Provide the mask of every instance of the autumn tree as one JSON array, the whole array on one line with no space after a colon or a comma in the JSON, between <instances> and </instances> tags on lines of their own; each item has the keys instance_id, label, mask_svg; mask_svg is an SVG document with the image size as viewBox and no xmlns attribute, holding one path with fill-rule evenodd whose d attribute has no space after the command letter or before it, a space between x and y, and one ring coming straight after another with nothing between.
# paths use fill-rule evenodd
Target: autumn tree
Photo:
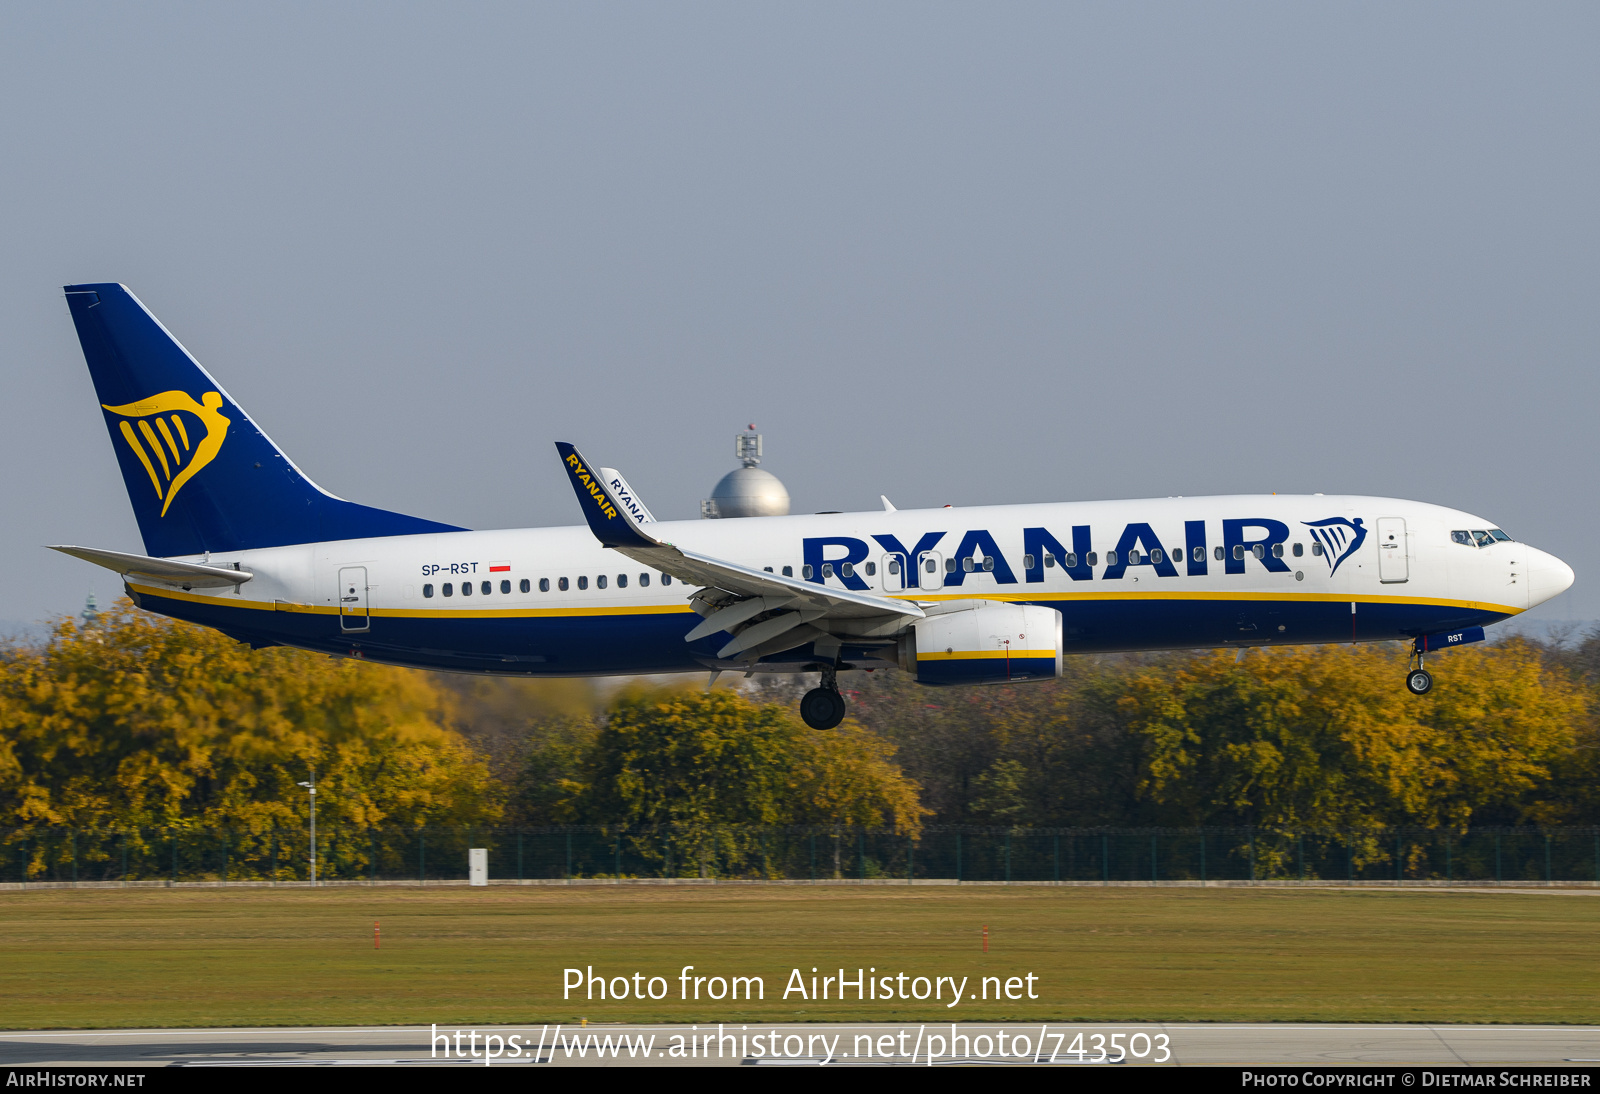
<instances>
[{"instance_id":1,"label":"autumn tree","mask_svg":"<svg viewBox=\"0 0 1600 1094\"><path fill-rule=\"evenodd\" d=\"M581 779L568 780L564 814L573 821L611 825L632 832L637 851L653 858L676 854L681 865L704 872L714 863L748 863L760 836L752 826L821 825L882 826L915 837L926 812L918 802L917 787L894 764L892 746L850 721L833 731L809 730L783 705L756 703L730 689L696 690L637 691L624 694L604 718Z\"/></svg>"},{"instance_id":2,"label":"autumn tree","mask_svg":"<svg viewBox=\"0 0 1600 1094\"><path fill-rule=\"evenodd\" d=\"M69 617L58 622L48 644L11 649L0 663L0 826L134 827L185 824L256 830L304 824L307 797L295 784L316 766L321 824L360 826L481 823L496 816L498 805L484 765L446 725L449 700L424 674L288 649L252 650L213 630L148 615L124 601L85 627Z\"/></svg>"}]
</instances>

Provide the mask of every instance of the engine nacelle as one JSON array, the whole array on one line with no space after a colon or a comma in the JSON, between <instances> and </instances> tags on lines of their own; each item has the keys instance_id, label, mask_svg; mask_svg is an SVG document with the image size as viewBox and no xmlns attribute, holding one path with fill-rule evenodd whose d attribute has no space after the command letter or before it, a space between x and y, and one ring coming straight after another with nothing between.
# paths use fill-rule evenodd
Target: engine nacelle
<instances>
[{"instance_id":1,"label":"engine nacelle","mask_svg":"<svg viewBox=\"0 0 1600 1094\"><path fill-rule=\"evenodd\" d=\"M1062 615L1052 608L984 600L946 602L927 609L929 617L917 621L899 642L900 665L920 683L941 686L989 684L1057 678L1062 672Z\"/></svg>"}]
</instances>

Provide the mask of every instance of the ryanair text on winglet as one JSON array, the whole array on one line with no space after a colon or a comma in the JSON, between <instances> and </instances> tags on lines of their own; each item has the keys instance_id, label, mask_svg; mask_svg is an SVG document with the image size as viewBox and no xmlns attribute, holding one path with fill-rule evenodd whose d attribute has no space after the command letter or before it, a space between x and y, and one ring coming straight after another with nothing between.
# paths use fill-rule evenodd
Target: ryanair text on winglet
<instances>
[{"instance_id":1,"label":"ryanair text on winglet","mask_svg":"<svg viewBox=\"0 0 1600 1094\"><path fill-rule=\"evenodd\" d=\"M616 510L607 499L604 490L596 484L589 472L575 454L569 454L564 461L572 467L574 476L586 486L589 493L595 500L601 511L608 519L613 519L618 515Z\"/></svg>"}]
</instances>

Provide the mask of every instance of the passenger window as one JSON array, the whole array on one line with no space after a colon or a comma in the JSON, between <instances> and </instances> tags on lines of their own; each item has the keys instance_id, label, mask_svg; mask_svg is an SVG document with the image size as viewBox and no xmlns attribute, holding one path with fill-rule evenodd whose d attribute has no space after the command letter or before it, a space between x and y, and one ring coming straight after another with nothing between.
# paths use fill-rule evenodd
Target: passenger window
<instances>
[{"instance_id":1,"label":"passenger window","mask_svg":"<svg viewBox=\"0 0 1600 1094\"><path fill-rule=\"evenodd\" d=\"M1235 545L1233 549L1233 556L1235 560L1243 560L1244 556L1244 549L1243 545Z\"/></svg>"},{"instance_id":2,"label":"passenger window","mask_svg":"<svg viewBox=\"0 0 1600 1094\"><path fill-rule=\"evenodd\" d=\"M442 595L447 598L453 596L453 587L452 583L444 583L442 586Z\"/></svg>"},{"instance_id":3,"label":"passenger window","mask_svg":"<svg viewBox=\"0 0 1600 1094\"><path fill-rule=\"evenodd\" d=\"M955 564L956 560L953 558L949 558L945 560L945 570L947 573L951 573L955 572Z\"/></svg>"},{"instance_id":4,"label":"passenger window","mask_svg":"<svg viewBox=\"0 0 1600 1094\"><path fill-rule=\"evenodd\" d=\"M1475 546L1473 538L1470 532L1466 530L1455 530L1450 533L1452 542L1463 545L1470 546Z\"/></svg>"},{"instance_id":5,"label":"passenger window","mask_svg":"<svg viewBox=\"0 0 1600 1094\"><path fill-rule=\"evenodd\" d=\"M1098 553L1092 551L1087 553L1087 565L1092 568L1099 565Z\"/></svg>"},{"instance_id":6,"label":"passenger window","mask_svg":"<svg viewBox=\"0 0 1600 1094\"><path fill-rule=\"evenodd\" d=\"M639 583L641 587L648 587L650 584L650 574L646 572L639 575Z\"/></svg>"},{"instance_id":7,"label":"passenger window","mask_svg":"<svg viewBox=\"0 0 1600 1094\"><path fill-rule=\"evenodd\" d=\"M1301 557L1303 554L1303 544L1297 542L1293 546L1293 553L1294 557Z\"/></svg>"},{"instance_id":8,"label":"passenger window","mask_svg":"<svg viewBox=\"0 0 1600 1094\"><path fill-rule=\"evenodd\" d=\"M531 592L531 584L529 579L523 578L519 584L519 591L525 594Z\"/></svg>"},{"instance_id":9,"label":"passenger window","mask_svg":"<svg viewBox=\"0 0 1600 1094\"><path fill-rule=\"evenodd\" d=\"M1114 549L1106 553L1106 561L1108 566L1113 566L1117 565L1117 553Z\"/></svg>"},{"instance_id":10,"label":"passenger window","mask_svg":"<svg viewBox=\"0 0 1600 1094\"><path fill-rule=\"evenodd\" d=\"M1068 569L1078 567L1078 556L1074 552L1069 552L1065 557L1065 564Z\"/></svg>"},{"instance_id":11,"label":"passenger window","mask_svg":"<svg viewBox=\"0 0 1600 1094\"><path fill-rule=\"evenodd\" d=\"M625 574L618 574L617 579L617 588L626 588L628 584L628 576Z\"/></svg>"},{"instance_id":12,"label":"passenger window","mask_svg":"<svg viewBox=\"0 0 1600 1094\"><path fill-rule=\"evenodd\" d=\"M1284 557L1284 545L1281 543L1277 543L1272 545L1272 553L1275 558L1280 558Z\"/></svg>"},{"instance_id":13,"label":"passenger window","mask_svg":"<svg viewBox=\"0 0 1600 1094\"><path fill-rule=\"evenodd\" d=\"M1313 543L1312 548L1313 556L1321 557L1324 553L1324 549L1322 543Z\"/></svg>"},{"instance_id":14,"label":"passenger window","mask_svg":"<svg viewBox=\"0 0 1600 1094\"><path fill-rule=\"evenodd\" d=\"M1034 568L1035 558L1032 554L1025 554L1023 557L1023 566L1025 570L1030 570Z\"/></svg>"},{"instance_id":15,"label":"passenger window","mask_svg":"<svg viewBox=\"0 0 1600 1094\"><path fill-rule=\"evenodd\" d=\"M1205 562L1205 549L1201 546L1194 546L1192 553L1193 562Z\"/></svg>"},{"instance_id":16,"label":"passenger window","mask_svg":"<svg viewBox=\"0 0 1600 1094\"><path fill-rule=\"evenodd\" d=\"M473 587L471 582L461 582L461 594L464 596L471 596L473 593Z\"/></svg>"},{"instance_id":17,"label":"passenger window","mask_svg":"<svg viewBox=\"0 0 1600 1094\"><path fill-rule=\"evenodd\" d=\"M480 587L480 591L485 595L489 595L492 591L492 583L488 581L483 581Z\"/></svg>"},{"instance_id":18,"label":"passenger window","mask_svg":"<svg viewBox=\"0 0 1600 1094\"><path fill-rule=\"evenodd\" d=\"M824 563L822 566L822 577L825 579L829 578L833 576L833 567L831 563Z\"/></svg>"},{"instance_id":19,"label":"passenger window","mask_svg":"<svg viewBox=\"0 0 1600 1094\"><path fill-rule=\"evenodd\" d=\"M984 558L983 569L986 571L994 571L994 557L990 556Z\"/></svg>"},{"instance_id":20,"label":"passenger window","mask_svg":"<svg viewBox=\"0 0 1600 1094\"><path fill-rule=\"evenodd\" d=\"M970 557L966 557L961 560L961 567L964 572L972 572L974 569L974 560Z\"/></svg>"},{"instance_id":21,"label":"passenger window","mask_svg":"<svg viewBox=\"0 0 1600 1094\"><path fill-rule=\"evenodd\" d=\"M588 587L588 576L581 576L577 578L577 588L580 590L586 590Z\"/></svg>"},{"instance_id":22,"label":"passenger window","mask_svg":"<svg viewBox=\"0 0 1600 1094\"><path fill-rule=\"evenodd\" d=\"M937 568L935 560L931 558L925 559L925 570L929 573L935 573Z\"/></svg>"},{"instance_id":23,"label":"passenger window","mask_svg":"<svg viewBox=\"0 0 1600 1094\"><path fill-rule=\"evenodd\" d=\"M875 576L876 572L876 564L873 562L867 562L865 565L865 570L867 577Z\"/></svg>"},{"instance_id":24,"label":"passenger window","mask_svg":"<svg viewBox=\"0 0 1600 1094\"><path fill-rule=\"evenodd\" d=\"M1264 545L1257 543L1252 546L1251 551L1254 557L1258 559L1264 559L1266 552Z\"/></svg>"},{"instance_id":25,"label":"passenger window","mask_svg":"<svg viewBox=\"0 0 1600 1094\"><path fill-rule=\"evenodd\" d=\"M558 579L558 591L569 591L569 579L566 577L562 577Z\"/></svg>"},{"instance_id":26,"label":"passenger window","mask_svg":"<svg viewBox=\"0 0 1600 1094\"><path fill-rule=\"evenodd\" d=\"M840 569L841 577L850 578L854 576L854 567L850 562L841 563Z\"/></svg>"},{"instance_id":27,"label":"passenger window","mask_svg":"<svg viewBox=\"0 0 1600 1094\"><path fill-rule=\"evenodd\" d=\"M1218 561L1224 561L1226 556L1224 547L1220 546L1214 547L1214 559ZM1238 556L1242 558L1242 555Z\"/></svg>"},{"instance_id":28,"label":"passenger window","mask_svg":"<svg viewBox=\"0 0 1600 1094\"><path fill-rule=\"evenodd\" d=\"M422 589L424 598L432 598L434 595L434 586L431 584L424 584Z\"/></svg>"},{"instance_id":29,"label":"passenger window","mask_svg":"<svg viewBox=\"0 0 1600 1094\"><path fill-rule=\"evenodd\" d=\"M672 583L672 576L664 573L661 577L661 584L664 586L670 586Z\"/></svg>"},{"instance_id":30,"label":"passenger window","mask_svg":"<svg viewBox=\"0 0 1600 1094\"><path fill-rule=\"evenodd\" d=\"M1140 563L1141 559L1140 553L1136 550L1131 550L1128 555L1128 563L1131 565L1136 565Z\"/></svg>"},{"instance_id":31,"label":"passenger window","mask_svg":"<svg viewBox=\"0 0 1600 1094\"><path fill-rule=\"evenodd\" d=\"M1044 564L1046 568L1053 568L1055 565L1055 557L1047 552L1044 555Z\"/></svg>"},{"instance_id":32,"label":"passenger window","mask_svg":"<svg viewBox=\"0 0 1600 1094\"><path fill-rule=\"evenodd\" d=\"M539 581L539 591L543 593L550 591L550 580L547 578L541 578Z\"/></svg>"},{"instance_id":33,"label":"passenger window","mask_svg":"<svg viewBox=\"0 0 1600 1094\"><path fill-rule=\"evenodd\" d=\"M511 591L511 585L509 580L502 580L500 584L500 590L502 594L509 594Z\"/></svg>"},{"instance_id":34,"label":"passenger window","mask_svg":"<svg viewBox=\"0 0 1600 1094\"><path fill-rule=\"evenodd\" d=\"M1164 561L1164 554L1162 550L1158 548L1151 551L1149 555L1149 560L1153 563L1159 565Z\"/></svg>"},{"instance_id":35,"label":"passenger window","mask_svg":"<svg viewBox=\"0 0 1600 1094\"><path fill-rule=\"evenodd\" d=\"M772 573L774 572L773 567L769 566L765 566L767 567L763 567L764 572Z\"/></svg>"},{"instance_id":36,"label":"passenger window","mask_svg":"<svg viewBox=\"0 0 1600 1094\"><path fill-rule=\"evenodd\" d=\"M792 566L784 566L782 569L782 575L788 577L793 577L793 570Z\"/></svg>"},{"instance_id":37,"label":"passenger window","mask_svg":"<svg viewBox=\"0 0 1600 1094\"><path fill-rule=\"evenodd\" d=\"M891 559L888 564L888 573L891 575L899 575L900 571L900 563L896 560Z\"/></svg>"},{"instance_id":38,"label":"passenger window","mask_svg":"<svg viewBox=\"0 0 1600 1094\"><path fill-rule=\"evenodd\" d=\"M801 572L803 580L811 580L813 576L813 568L809 563L802 566Z\"/></svg>"},{"instance_id":39,"label":"passenger window","mask_svg":"<svg viewBox=\"0 0 1600 1094\"><path fill-rule=\"evenodd\" d=\"M607 586L607 575L599 575L596 579L596 585L597 589L605 589Z\"/></svg>"}]
</instances>

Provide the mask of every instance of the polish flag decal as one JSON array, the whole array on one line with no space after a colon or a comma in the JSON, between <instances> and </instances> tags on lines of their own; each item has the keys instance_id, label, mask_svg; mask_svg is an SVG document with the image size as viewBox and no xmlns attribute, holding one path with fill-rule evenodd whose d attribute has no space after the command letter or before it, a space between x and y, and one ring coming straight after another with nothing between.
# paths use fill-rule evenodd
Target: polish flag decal
<instances>
[{"instance_id":1,"label":"polish flag decal","mask_svg":"<svg viewBox=\"0 0 1600 1094\"><path fill-rule=\"evenodd\" d=\"M490 572L509 572L511 565L509 561L491 562L489 568Z\"/></svg>"}]
</instances>

